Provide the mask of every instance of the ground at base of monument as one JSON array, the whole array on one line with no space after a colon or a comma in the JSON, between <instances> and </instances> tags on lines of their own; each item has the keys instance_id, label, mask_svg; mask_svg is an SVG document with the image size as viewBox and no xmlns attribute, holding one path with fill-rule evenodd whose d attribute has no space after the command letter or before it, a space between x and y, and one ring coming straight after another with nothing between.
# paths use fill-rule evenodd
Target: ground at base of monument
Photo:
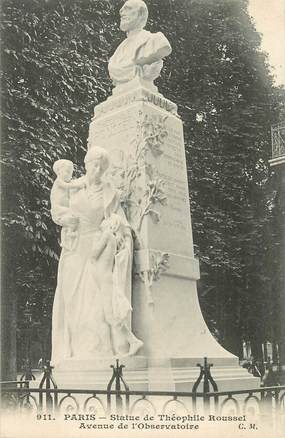
<instances>
[{"instance_id":1,"label":"ground at base of monument","mask_svg":"<svg viewBox=\"0 0 285 438\"><path fill-rule=\"evenodd\" d=\"M139 391L174 391L191 392L195 383L199 377L200 369L197 364L203 364L203 358L174 358L170 359L160 358L149 358L142 356L133 356L135 357L122 358L118 364L123 365L123 377L130 390ZM111 378L113 373L111 365L116 366L116 358L106 358L98 361L94 360L67 360L58 367L54 367L53 375L59 388L86 389L96 389L105 390ZM223 363L221 358L215 363L215 358L209 358L208 363L214 363L214 365L211 369L211 373L218 387L218 391L244 390L260 388L260 379L252 376L247 370L238 365L236 361L229 363L229 359L225 359ZM203 392L203 386L200 384L197 391Z\"/></svg>"}]
</instances>

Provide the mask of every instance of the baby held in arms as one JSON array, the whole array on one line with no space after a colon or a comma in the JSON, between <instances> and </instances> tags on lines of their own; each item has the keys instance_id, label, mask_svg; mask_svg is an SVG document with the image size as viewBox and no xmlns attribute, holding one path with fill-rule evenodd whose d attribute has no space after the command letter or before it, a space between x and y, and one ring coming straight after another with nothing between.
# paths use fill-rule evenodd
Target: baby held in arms
<instances>
[{"instance_id":1,"label":"baby held in arms","mask_svg":"<svg viewBox=\"0 0 285 438\"><path fill-rule=\"evenodd\" d=\"M126 355L133 355L141 348L143 344L131 331L128 325L127 320L129 313L132 309L123 289L121 277L123 274L118 267L120 264L118 259L115 264L115 257L119 257L124 251L128 251L126 243L126 227L119 215L113 213L110 217L104 220L101 224L99 238L94 241L92 253L92 262L94 266L94 277L102 294L105 318L111 329L113 339L113 343L117 354ZM122 340L127 340L127 347Z\"/></svg>"},{"instance_id":2,"label":"baby held in arms","mask_svg":"<svg viewBox=\"0 0 285 438\"><path fill-rule=\"evenodd\" d=\"M85 180L85 176L71 181L74 170L74 165L72 161L63 159L61 159L54 162L53 169L57 177L53 185L51 192L51 214L54 222L63 227L61 235L61 246L68 250L72 250L76 241L78 221L78 218L73 215L70 206L70 191L83 188L86 185Z\"/></svg>"}]
</instances>

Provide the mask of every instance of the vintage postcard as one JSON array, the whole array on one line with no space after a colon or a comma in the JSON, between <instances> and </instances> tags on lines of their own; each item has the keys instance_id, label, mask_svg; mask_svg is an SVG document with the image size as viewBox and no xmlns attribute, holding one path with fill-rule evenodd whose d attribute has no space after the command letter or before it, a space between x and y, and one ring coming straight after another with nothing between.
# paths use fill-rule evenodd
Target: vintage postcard
<instances>
[{"instance_id":1,"label":"vintage postcard","mask_svg":"<svg viewBox=\"0 0 285 438\"><path fill-rule=\"evenodd\" d=\"M279 0L79 0L2 0L2 152L1 157L2 173L1 438L63 437L116 436L180 436L257 438L285 436L285 341L284 238L285 116L284 61L280 43L285 32L285 8Z\"/></svg>"}]
</instances>

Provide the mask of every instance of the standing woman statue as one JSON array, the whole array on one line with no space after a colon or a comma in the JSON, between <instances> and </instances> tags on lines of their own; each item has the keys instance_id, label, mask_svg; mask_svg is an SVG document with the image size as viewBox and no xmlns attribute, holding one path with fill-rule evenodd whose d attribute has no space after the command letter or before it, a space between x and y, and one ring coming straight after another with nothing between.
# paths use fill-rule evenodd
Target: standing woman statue
<instances>
[{"instance_id":1,"label":"standing woman statue","mask_svg":"<svg viewBox=\"0 0 285 438\"><path fill-rule=\"evenodd\" d=\"M52 363L56 365L66 359L96 359L118 355L133 355L144 345L131 331L129 322L131 309L132 246L133 246L131 230L120 204L119 195L110 183L103 182L102 178L109 165L108 153L103 148L95 147L86 152L85 160L86 176L80 181L81 187L74 190L74 182L65 182L66 191L70 183L69 206L69 213L60 218L59 209L52 219L59 225L76 229L76 243L68 247L63 247L58 268L58 282L54 300L52 324ZM53 193L52 204L52 211L57 200Z\"/></svg>"}]
</instances>

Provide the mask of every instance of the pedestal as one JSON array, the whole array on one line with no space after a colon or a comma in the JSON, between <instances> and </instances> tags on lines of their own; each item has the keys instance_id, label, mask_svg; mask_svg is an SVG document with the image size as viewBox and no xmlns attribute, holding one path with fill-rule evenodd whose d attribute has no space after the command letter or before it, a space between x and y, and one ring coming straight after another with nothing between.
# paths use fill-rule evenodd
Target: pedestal
<instances>
[{"instance_id":1,"label":"pedestal","mask_svg":"<svg viewBox=\"0 0 285 438\"><path fill-rule=\"evenodd\" d=\"M144 346L136 357L120 360L125 364L124 377L131 389L149 389L190 391L199 374L197 363L202 363L205 356L213 363L212 374L220 390L259 387L259 381L239 366L237 357L222 348L209 331L201 313L197 294L196 283L199 278L199 263L194 258L187 175L182 122L177 113L176 105L157 93L139 87L129 92L111 97L95 108L95 114L89 130L89 148L100 146L109 151L111 158L109 177L121 191L123 205L135 233L134 276L132 296L132 331L144 342ZM80 363L72 362L55 371L65 377L65 385L72 379L81 385L106 386L110 377L109 365L115 361L110 358L104 369L94 362Z\"/></svg>"}]
</instances>

